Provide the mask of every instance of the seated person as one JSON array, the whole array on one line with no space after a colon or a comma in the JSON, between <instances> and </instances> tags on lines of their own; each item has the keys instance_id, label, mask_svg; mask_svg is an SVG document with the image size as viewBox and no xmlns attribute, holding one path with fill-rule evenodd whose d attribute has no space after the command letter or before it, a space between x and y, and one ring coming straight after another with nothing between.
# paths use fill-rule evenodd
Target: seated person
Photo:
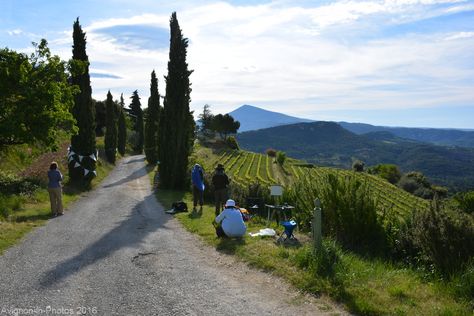
<instances>
[{"instance_id":1,"label":"seated person","mask_svg":"<svg viewBox=\"0 0 474 316\"><path fill-rule=\"evenodd\" d=\"M215 219L216 233L218 237L241 237L245 235L246 229L241 212L235 205L235 201L230 199L225 202L225 208Z\"/></svg>"}]
</instances>

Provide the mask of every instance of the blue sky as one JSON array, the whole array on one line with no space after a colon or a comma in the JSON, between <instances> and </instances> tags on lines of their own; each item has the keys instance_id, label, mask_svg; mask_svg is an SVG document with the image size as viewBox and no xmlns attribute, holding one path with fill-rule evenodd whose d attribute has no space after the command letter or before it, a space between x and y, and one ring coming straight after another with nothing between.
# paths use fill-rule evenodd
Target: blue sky
<instances>
[{"instance_id":1,"label":"blue sky","mask_svg":"<svg viewBox=\"0 0 474 316\"><path fill-rule=\"evenodd\" d=\"M193 91L191 108L200 114L204 104L208 103L215 114L228 112L243 104L250 104L274 111L317 120L348 121L393 126L442 127L474 129L474 1L454 0L315 1L198 1L116 0L94 1L0 0L0 46L26 52L31 51L31 42L46 38L53 52L68 60L71 56L72 24L78 15L88 38L87 52L91 62L93 98L104 99L109 88L116 99L123 92L126 99L138 88L144 107L149 94L150 72L155 69L159 78L159 91L164 94L169 41L169 15L175 10L184 35L189 38L188 63L194 71L191 77Z\"/></svg>"}]
</instances>

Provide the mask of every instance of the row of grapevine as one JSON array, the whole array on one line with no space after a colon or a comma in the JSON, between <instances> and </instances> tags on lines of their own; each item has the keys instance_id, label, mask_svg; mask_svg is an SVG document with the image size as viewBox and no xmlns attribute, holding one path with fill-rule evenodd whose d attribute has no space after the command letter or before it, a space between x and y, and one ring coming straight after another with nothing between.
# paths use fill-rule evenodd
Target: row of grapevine
<instances>
[{"instance_id":1,"label":"row of grapevine","mask_svg":"<svg viewBox=\"0 0 474 316\"><path fill-rule=\"evenodd\" d=\"M425 208L429 205L427 201L416 197L398 188L379 177L363 173L355 173L350 170L345 170L326 167L309 167L289 164L286 169L288 174L284 175L288 181L281 185L291 185L295 181L302 179L307 175L311 175L312 181L316 181L315 185L325 185L317 182L323 181L328 174L334 174L340 177L354 176L361 181L368 183L381 209L402 217L406 214L416 209ZM245 186L245 184L256 181L268 186L278 183L274 178L271 158L266 155L242 151L228 150L218 154L217 163L223 164L228 174L237 185Z\"/></svg>"}]
</instances>

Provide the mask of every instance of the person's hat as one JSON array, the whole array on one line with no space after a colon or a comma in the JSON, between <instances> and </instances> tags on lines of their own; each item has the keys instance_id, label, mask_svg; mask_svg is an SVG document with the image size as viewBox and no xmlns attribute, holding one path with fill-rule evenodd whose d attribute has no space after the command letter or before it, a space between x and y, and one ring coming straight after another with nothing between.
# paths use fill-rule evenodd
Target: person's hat
<instances>
[{"instance_id":1,"label":"person's hat","mask_svg":"<svg viewBox=\"0 0 474 316\"><path fill-rule=\"evenodd\" d=\"M236 204L234 200L230 199L228 201L227 199L225 206L226 208L231 207L235 207Z\"/></svg>"},{"instance_id":2,"label":"person's hat","mask_svg":"<svg viewBox=\"0 0 474 316\"><path fill-rule=\"evenodd\" d=\"M216 168L217 169L224 169L224 166L223 165L219 163Z\"/></svg>"}]
</instances>

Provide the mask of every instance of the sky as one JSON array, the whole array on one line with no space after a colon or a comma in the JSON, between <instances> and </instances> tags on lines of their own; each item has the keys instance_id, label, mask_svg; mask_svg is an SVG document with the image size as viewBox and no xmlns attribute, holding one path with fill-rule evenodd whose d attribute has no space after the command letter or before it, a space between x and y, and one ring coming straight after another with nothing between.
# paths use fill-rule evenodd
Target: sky
<instances>
[{"instance_id":1,"label":"sky","mask_svg":"<svg viewBox=\"0 0 474 316\"><path fill-rule=\"evenodd\" d=\"M127 104L133 91L138 90L144 108L148 102L151 70L155 70L159 79L159 92L164 95L169 49L169 17L175 10L184 36L189 39L187 60L192 73L191 109L198 115L207 103L214 114L230 112L245 103L294 116L317 120L358 122L389 126L428 127L474 129L474 1L460 0L309 1L304 0L248 1L179 0L175 1L139 0L64 1L60 0L0 0L0 46L23 52L32 52L32 41L39 42L41 38L47 39L52 52L66 61L72 57L72 26L77 17L86 33L93 97L98 100L105 100L108 89L117 100L122 92Z\"/></svg>"}]
</instances>

